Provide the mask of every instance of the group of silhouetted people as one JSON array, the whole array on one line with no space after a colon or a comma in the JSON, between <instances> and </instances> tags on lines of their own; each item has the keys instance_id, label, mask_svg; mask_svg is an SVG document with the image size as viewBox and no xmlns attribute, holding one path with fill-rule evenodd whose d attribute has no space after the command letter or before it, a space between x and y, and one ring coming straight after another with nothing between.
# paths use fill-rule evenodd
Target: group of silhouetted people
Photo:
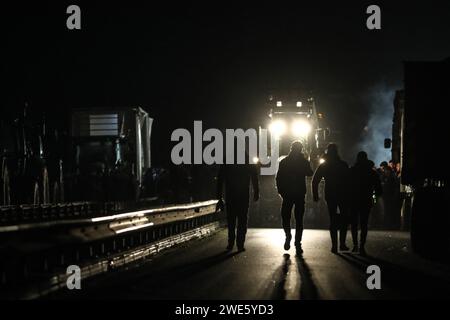
<instances>
[{"instance_id":1,"label":"group of silhouetted people","mask_svg":"<svg viewBox=\"0 0 450 320\"><path fill-rule=\"evenodd\" d=\"M387 161L383 161L377 171L380 178L383 189L382 204L382 213L383 211L382 224L385 229L398 229L401 225L401 215L402 199L400 183L400 179L401 171L400 164L391 160L389 163Z\"/></svg>"},{"instance_id":2,"label":"group of silhouetted people","mask_svg":"<svg viewBox=\"0 0 450 320\"><path fill-rule=\"evenodd\" d=\"M323 163L319 165L314 174L309 162L303 153L303 144L299 141L293 141L290 152L284 159L280 161L276 181L278 192L282 198L281 215L285 237L284 250L290 250L292 240L291 225L292 208L294 211L296 228L294 244L298 255L303 253L302 245L303 221L305 210L305 198L307 190L306 177L313 176L311 185L313 197L315 202L319 201L319 185L323 178L325 182L325 200L327 204L330 220L331 252L346 251L350 250L346 244L347 227L351 224L351 229L353 244L353 252L359 252L365 254L365 246L367 238L369 216L373 203L373 197L382 195L381 180L364 150L358 153L355 164L351 167L340 158L337 145L331 143L327 148ZM254 201L259 200L258 174L256 165L248 163L244 165L221 165L218 180L218 200L222 198L224 184L226 191L226 206L228 225L228 243L227 250L232 250L236 242L239 251L245 250L244 245L247 226L249 203L249 186L252 181L254 193ZM223 206L223 201L219 200L219 206ZM358 239L358 229L362 230Z\"/></svg>"}]
</instances>

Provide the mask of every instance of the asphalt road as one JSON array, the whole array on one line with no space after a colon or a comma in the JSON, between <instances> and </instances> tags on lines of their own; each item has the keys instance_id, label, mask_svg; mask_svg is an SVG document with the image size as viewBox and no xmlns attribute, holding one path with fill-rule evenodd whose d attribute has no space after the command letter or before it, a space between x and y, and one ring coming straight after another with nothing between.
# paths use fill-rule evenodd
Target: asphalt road
<instances>
[{"instance_id":1,"label":"asphalt road","mask_svg":"<svg viewBox=\"0 0 450 320\"><path fill-rule=\"evenodd\" d=\"M407 233L374 231L369 233L367 248L368 257L363 257L358 254L342 253L335 255L330 252L330 243L328 231L322 230L306 230L304 234L303 247L305 252L302 257L296 257L294 247L288 253L283 250L283 233L281 229L249 229L245 252L241 253L233 252L225 254L226 232L222 231L206 239L194 241L155 257L138 266L110 273L82 283L82 290L76 291L63 290L49 298L54 299L216 299L222 300L249 299L389 299L450 298L450 266L422 259L411 252ZM378 265L381 270L381 290L368 290L366 283L369 276L366 272L369 265Z\"/></svg>"}]
</instances>

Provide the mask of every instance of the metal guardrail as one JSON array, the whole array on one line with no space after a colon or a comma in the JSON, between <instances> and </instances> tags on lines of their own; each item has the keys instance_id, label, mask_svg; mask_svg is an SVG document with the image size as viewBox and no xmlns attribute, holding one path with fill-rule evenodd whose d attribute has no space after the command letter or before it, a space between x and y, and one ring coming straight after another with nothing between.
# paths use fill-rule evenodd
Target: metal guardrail
<instances>
[{"instance_id":1,"label":"metal guardrail","mask_svg":"<svg viewBox=\"0 0 450 320\"><path fill-rule=\"evenodd\" d=\"M140 210L116 213L94 217L77 219L56 220L32 223L22 223L5 226L0 226L0 254L3 258L0 262L0 296L7 298L16 297L20 298L24 296L18 288L24 288L39 283L39 292L44 292L50 283L55 287L55 283L49 282L51 278L63 279L67 266L75 264L87 268L102 261L102 266L107 260L114 265L114 261L125 261L120 257L131 257L144 256L158 252L164 248L196 237L210 231L198 232L203 229L208 230L217 229L223 220L222 213L216 211L217 200L205 202L152 208ZM36 297L36 294L24 297ZM108 269L101 267L102 272ZM134 251L141 252L137 256Z\"/></svg>"},{"instance_id":2,"label":"metal guardrail","mask_svg":"<svg viewBox=\"0 0 450 320\"><path fill-rule=\"evenodd\" d=\"M203 207L215 206L218 202L215 200L205 202L179 205L163 206L145 210L138 210L111 214L107 214L108 209L107 205L101 206L102 210L92 217L85 217L90 212L92 213L94 205L98 207L101 205L97 204L84 203L67 205L67 207L72 206L82 208L75 214L82 217L75 220L73 216L71 219L56 219L45 221L32 222L28 223L25 222L0 226L0 232L10 232L23 230L27 230L47 228L59 226L64 226L84 224L90 224L102 222L117 221L121 221L125 219L129 219L144 222L146 221L150 224L157 224L170 222L181 218L176 214L174 216L173 212L192 210L198 213L205 210ZM190 217L186 212L183 217L185 219ZM150 215L153 219L147 219ZM169 217L164 215L170 213Z\"/></svg>"},{"instance_id":3,"label":"metal guardrail","mask_svg":"<svg viewBox=\"0 0 450 320\"><path fill-rule=\"evenodd\" d=\"M8 226L20 224L28 224L66 220L99 217L106 215L110 215L114 213L133 210L138 210L143 208L147 208L155 202L158 198L149 198L133 204L128 203L116 202L99 203L95 202L79 202L71 203L31 205L0 206L0 226Z\"/></svg>"},{"instance_id":4,"label":"metal guardrail","mask_svg":"<svg viewBox=\"0 0 450 320\"><path fill-rule=\"evenodd\" d=\"M85 217L91 217L104 215L108 212L116 210L114 203L76 202L78 203L48 204L50 205L30 205L4 206L0 207L0 226L6 226L26 223L30 223L52 221L70 219L79 219Z\"/></svg>"}]
</instances>

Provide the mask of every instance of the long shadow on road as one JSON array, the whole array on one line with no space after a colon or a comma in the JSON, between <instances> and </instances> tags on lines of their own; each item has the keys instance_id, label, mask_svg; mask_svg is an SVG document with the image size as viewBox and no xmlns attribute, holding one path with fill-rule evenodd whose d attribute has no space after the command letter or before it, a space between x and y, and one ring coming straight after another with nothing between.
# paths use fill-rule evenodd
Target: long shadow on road
<instances>
[{"instance_id":1,"label":"long shadow on road","mask_svg":"<svg viewBox=\"0 0 450 320\"><path fill-rule=\"evenodd\" d=\"M308 265L302 256L297 256L298 271L300 278L300 299L315 300L319 299L317 289L313 281L312 275Z\"/></svg>"},{"instance_id":2,"label":"long shadow on road","mask_svg":"<svg viewBox=\"0 0 450 320\"><path fill-rule=\"evenodd\" d=\"M272 294L270 298L272 300L285 300L286 298L287 293L286 288L287 277L291 263L290 255L288 254L284 254L283 257L283 262L281 266L274 272L274 276L273 277L276 281L274 289Z\"/></svg>"},{"instance_id":3,"label":"long shadow on road","mask_svg":"<svg viewBox=\"0 0 450 320\"><path fill-rule=\"evenodd\" d=\"M313 300L317 300L318 298L317 289L313 281L311 273L309 268L307 264L302 256L296 256L297 265L297 269L300 283L299 288L299 295L300 299ZM272 279L275 279L275 285L272 293L270 299L275 300L285 300L288 293L286 288L288 279L288 275L292 262L289 254L283 254L283 260L282 264L274 273Z\"/></svg>"},{"instance_id":4,"label":"long shadow on road","mask_svg":"<svg viewBox=\"0 0 450 320\"><path fill-rule=\"evenodd\" d=\"M380 294L381 298L394 298L401 299L424 298L437 298L441 299L450 297L450 281L416 270L411 269L404 266L398 265L382 259L370 256L364 256L348 253L338 254L343 259L350 264L358 268L366 274L367 267L371 265L376 265L380 267L381 271L382 290L373 293ZM390 296L383 296L388 290Z\"/></svg>"}]
</instances>

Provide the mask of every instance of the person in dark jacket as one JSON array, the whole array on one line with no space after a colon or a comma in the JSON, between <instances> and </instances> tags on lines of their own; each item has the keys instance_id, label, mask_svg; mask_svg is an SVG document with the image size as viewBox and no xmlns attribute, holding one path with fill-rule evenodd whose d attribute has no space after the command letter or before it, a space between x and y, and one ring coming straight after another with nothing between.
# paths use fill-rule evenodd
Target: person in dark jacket
<instances>
[{"instance_id":1,"label":"person in dark jacket","mask_svg":"<svg viewBox=\"0 0 450 320\"><path fill-rule=\"evenodd\" d=\"M353 252L358 252L358 223L361 229L360 242L360 253L365 256L365 244L367 239L369 214L373 205L373 196L374 192L377 197L382 194L382 190L380 178L373 166L372 162L369 160L366 152L362 151L358 153L356 163L350 170L350 190L352 195L351 202L351 224L353 243L354 245Z\"/></svg>"},{"instance_id":2,"label":"person in dark jacket","mask_svg":"<svg viewBox=\"0 0 450 320\"><path fill-rule=\"evenodd\" d=\"M325 162L318 167L314 175L312 183L312 188L314 201L319 201L318 187L321 180L325 178L325 199L327 203L330 219L330 234L332 242L332 252L337 254L338 232L340 229L339 239L341 251L346 251L350 249L346 246L346 236L347 232L349 211L348 196L348 186L347 186L349 170L348 164L339 157L337 144L330 144L327 148L326 156L324 156Z\"/></svg>"},{"instance_id":3,"label":"person in dark jacket","mask_svg":"<svg viewBox=\"0 0 450 320\"><path fill-rule=\"evenodd\" d=\"M388 229L397 229L400 227L401 213L400 211L401 207L399 204L400 202L400 180L392 168L392 164L383 168L381 172L380 178L383 191L382 197L384 209L384 227Z\"/></svg>"},{"instance_id":4,"label":"person in dark jacket","mask_svg":"<svg viewBox=\"0 0 450 320\"><path fill-rule=\"evenodd\" d=\"M294 211L296 223L295 245L297 254L303 253L301 244L303 231L303 219L305 211L305 204L306 184L305 180L306 176L312 176L313 173L309 162L302 153L303 145L298 141L294 141L291 146L291 151L287 157L280 161L276 181L278 192L283 199L281 211L282 219L282 224L286 237L284 247L285 250L289 250L292 237L290 222L292 213L292 209L295 205Z\"/></svg>"},{"instance_id":5,"label":"person in dark jacket","mask_svg":"<svg viewBox=\"0 0 450 320\"><path fill-rule=\"evenodd\" d=\"M223 186L225 183L225 204L227 217L228 231L228 245L226 249L229 251L233 249L235 242L239 251L245 251L244 245L247 231L249 200L249 192L250 182L252 183L254 195L254 201L259 201L259 187L257 166L249 163L243 164L238 164L229 164L221 165L218 176L217 198L219 199L219 207L223 207ZM237 236L236 233L236 225L237 227Z\"/></svg>"}]
</instances>

